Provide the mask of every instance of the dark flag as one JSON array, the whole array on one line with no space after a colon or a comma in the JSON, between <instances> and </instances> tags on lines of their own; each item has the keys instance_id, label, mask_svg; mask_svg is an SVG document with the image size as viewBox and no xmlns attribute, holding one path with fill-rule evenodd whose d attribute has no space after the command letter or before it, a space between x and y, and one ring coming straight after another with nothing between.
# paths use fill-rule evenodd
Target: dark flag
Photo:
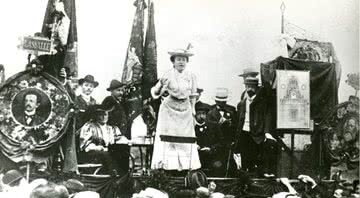
<instances>
[{"instance_id":1,"label":"dark flag","mask_svg":"<svg viewBox=\"0 0 360 198\"><path fill-rule=\"evenodd\" d=\"M128 117L130 122L142 113L142 93L141 88L143 72L143 52L144 30L144 11L146 7L144 0L136 0L134 4L136 8L135 16L133 21L132 30L129 43L122 75L122 82L127 84L127 94L125 97L125 102L127 103L128 111Z\"/></svg>"},{"instance_id":2,"label":"dark flag","mask_svg":"<svg viewBox=\"0 0 360 198\"><path fill-rule=\"evenodd\" d=\"M149 5L148 12L149 13L148 18L148 22L145 40L144 53L144 73L143 80L142 84L143 84L142 88L143 98L146 99L151 97L150 91L151 87L155 85L157 80L157 52L156 35L154 19L154 5L152 1Z\"/></svg>"},{"instance_id":3,"label":"dark flag","mask_svg":"<svg viewBox=\"0 0 360 198\"><path fill-rule=\"evenodd\" d=\"M146 7L144 0L135 0L134 6L136 6L136 10L133 22L131 34L127 52L122 76L122 82L128 84L136 84L141 83L143 71L143 53L144 31L144 11Z\"/></svg>"},{"instance_id":4,"label":"dark flag","mask_svg":"<svg viewBox=\"0 0 360 198\"><path fill-rule=\"evenodd\" d=\"M55 57L45 59L45 62L48 61L48 64L54 64L53 67L57 67L55 70L55 74L58 74L58 70L63 67L66 67L70 69L70 74L76 77L78 73L77 54L77 28L76 11L75 0L49 0L48 3L45 14L41 32L43 36L47 37L54 40L56 47L57 52ZM66 15L56 11L55 8L55 2L62 2L64 6L64 10Z\"/></svg>"},{"instance_id":5,"label":"dark flag","mask_svg":"<svg viewBox=\"0 0 360 198\"><path fill-rule=\"evenodd\" d=\"M60 68L68 68L67 75L77 76L78 69L77 60L77 33L75 0L49 0L48 3L45 14L42 29L42 35L52 40L54 45L55 53L51 55L43 55L38 57L44 66L44 71L58 78L60 77ZM69 127L66 129L66 133L63 139L62 145L62 149L64 156L63 172L73 172L77 171L77 162L75 136L75 117L72 117L69 121ZM69 93L73 91L66 87L66 88Z\"/></svg>"}]
</instances>

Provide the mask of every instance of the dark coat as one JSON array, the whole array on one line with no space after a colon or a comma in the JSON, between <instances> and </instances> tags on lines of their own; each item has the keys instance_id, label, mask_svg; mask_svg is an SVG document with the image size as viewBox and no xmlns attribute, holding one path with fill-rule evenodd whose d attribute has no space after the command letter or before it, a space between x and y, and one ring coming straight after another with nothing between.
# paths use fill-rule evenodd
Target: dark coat
<instances>
[{"instance_id":1,"label":"dark coat","mask_svg":"<svg viewBox=\"0 0 360 198\"><path fill-rule=\"evenodd\" d=\"M32 120L29 125L26 122L25 115L24 113L20 115L16 118L21 124L22 124L26 126L35 126L39 125L45 121L46 119L46 118L41 116L37 113L33 116Z\"/></svg>"},{"instance_id":2,"label":"dark coat","mask_svg":"<svg viewBox=\"0 0 360 198\"><path fill-rule=\"evenodd\" d=\"M212 147L215 140L215 139L211 133L210 134L209 129L207 125L205 124L203 125L195 125L195 131L197 139L197 144L201 147L199 148L207 147L211 148Z\"/></svg>"},{"instance_id":3,"label":"dark coat","mask_svg":"<svg viewBox=\"0 0 360 198\"><path fill-rule=\"evenodd\" d=\"M269 106L268 97L265 90L263 87L259 88L253 101L250 105L250 134L255 142L259 144L265 140L265 133L267 132L273 134L275 131L271 129L273 119L268 110ZM237 133L241 133L242 131L245 120L246 104L247 101L245 97L237 104L238 115L238 119Z\"/></svg>"},{"instance_id":4,"label":"dark coat","mask_svg":"<svg viewBox=\"0 0 360 198\"><path fill-rule=\"evenodd\" d=\"M103 101L102 103L103 107L107 109L111 109L109 112L108 124L113 126L117 126L120 130L122 134L126 136L129 140L131 138L130 129L131 131L131 126L129 123L129 119L127 115L126 107L123 101L118 101L115 97L111 96L107 96Z\"/></svg>"},{"instance_id":5,"label":"dark coat","mask_svg":"<svg viewBox=\"0 0 360 198\"><path fill-rule=\"evenodd\" d=\"M236 108L230 105L226 104L224 108L223 109L224 113L224 117L229 121L227 121L219 125L219 121L221 117L220 110L218 106L214 105L212 109L207 113L206 124L207 122L210 131L213 135L215 139L216 145L220 146L220 145L224 147L233 141L235 133L237 120L236 117Z\"/></svg>"},{"instance_id":6,"label":"dark coat","mask_svg":"<svg viewBox=\"0 0 360 198\"><path fill-rule=\"evenodd\" d=\"M95 99L91 97L90 100L89 104L79 95L80 96L76 96L75 101L77 109L78 107L79 112L77 117L76 128L77 130L81 128L89 119L90 118L89 115L86 114L86 111L90 105L94 105L96 104L96 100Z\"/></svg>"}]
</instances>

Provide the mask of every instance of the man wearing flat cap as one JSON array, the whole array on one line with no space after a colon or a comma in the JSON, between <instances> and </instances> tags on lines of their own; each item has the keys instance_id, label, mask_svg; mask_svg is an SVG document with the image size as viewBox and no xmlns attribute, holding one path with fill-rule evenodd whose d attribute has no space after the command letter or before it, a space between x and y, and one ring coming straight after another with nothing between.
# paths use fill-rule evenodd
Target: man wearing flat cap
<instances>
[{"instance_id":1,"label":"man wearing flat cap","mask_svg":"<svg viewBox=\"0 0 360 198\"><path fill-rule=\"evenodd\" d=\"M128 139L132 138L130 133L131 127L129 124L129 120L127 112L126 106L123 99L126 89L126 84L122 83L114 78L110 84L110 85L107 89L112 95L108 96L103 100L102 105L108 112L108 124L112 126L117 126L120 130L122 135L123 135ZM108 149L112 152L118 152L119 156L122 160L118 163L122 170L128 170L129 166L129 156L130 148L126 145L113 145L115 146ZM124 173L119 173L122 174Z\"/></svg>"},{"instance_id":2,"label":"man wearing flat cap","mask_svg":"<svg viewBox=\"0 0 360 198\"><path fill-rule=\"evenodd\" d=\"M238 114L237 138L238 144L238 148L240 152L242 161L242 168L248 171L261 174L263 176L273 176L276 170L276 164L277 146L275 138L275 134L271 134L271 122L271 115L269 115L268 94L263 87L258 87L258 78L249 76L245 78L244 83L246 88L244 97L237 106Z\"/></svg>"}]
</instances>

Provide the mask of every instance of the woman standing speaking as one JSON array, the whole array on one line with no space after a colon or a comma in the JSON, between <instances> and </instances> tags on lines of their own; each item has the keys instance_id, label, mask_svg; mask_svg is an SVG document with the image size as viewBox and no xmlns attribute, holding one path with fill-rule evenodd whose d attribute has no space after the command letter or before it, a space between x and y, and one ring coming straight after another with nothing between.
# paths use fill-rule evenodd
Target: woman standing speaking
<instances>
[{"instance_id":1,"label":"woman standing speaking","mask_svg":"<svg viewBox=\"0 0 360 198\"><path fill-rule=\"evenodd\" d=\"M161 97L165 93L169 94L161 103L159 111L151 167L153 169L178 170L178 171L199 169L201 166L197 149L194 127L195 103L197 92L197 84L195 75L185 69L192 53L182 49L178 49L173 51L169 52L173 68L167 72L151 90L151 93L154 99Z\"/></svg>"}]
</instances>

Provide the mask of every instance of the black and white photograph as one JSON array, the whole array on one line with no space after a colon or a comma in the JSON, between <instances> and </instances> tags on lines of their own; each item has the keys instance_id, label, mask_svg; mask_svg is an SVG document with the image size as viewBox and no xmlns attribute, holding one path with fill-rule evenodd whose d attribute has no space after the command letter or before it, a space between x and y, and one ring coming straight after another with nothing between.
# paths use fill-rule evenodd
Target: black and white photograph
<instances>
[{"instance_id":1,"label":"black and white photograph","mask_svg":"<svg viewBox=\"0 0 360 198\"><path fill-rule=\"evenodd\" d=\"M83 198L329 198L360 198L359 174L360 158L359 115L359 91L360 87L359 52L360 1L356 0L120 0L95 1L91 0L12 0L0 2L0 164L0 198Z\"/></svg>"}]
</instances>

